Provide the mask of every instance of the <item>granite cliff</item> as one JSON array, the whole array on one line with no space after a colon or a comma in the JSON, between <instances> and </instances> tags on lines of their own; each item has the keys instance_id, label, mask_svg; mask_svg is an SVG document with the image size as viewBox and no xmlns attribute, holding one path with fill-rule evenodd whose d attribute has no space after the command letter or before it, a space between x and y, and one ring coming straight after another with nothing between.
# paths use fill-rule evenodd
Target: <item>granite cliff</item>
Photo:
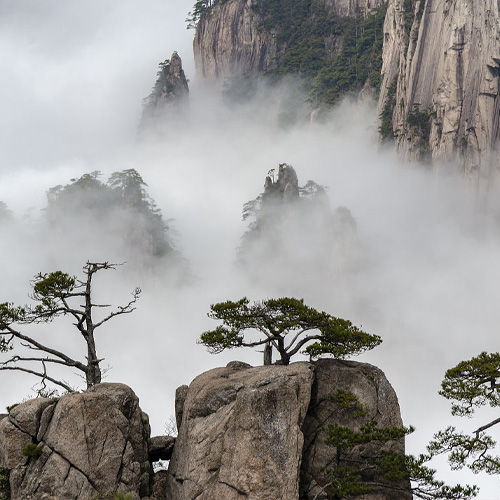
<instances>
[{"instance_id":1,"label":"granite cliff","mask_svg":"<svg viewBox=\"0 0 500 500\"><path fill-rule=\"evenodd\" d=\"M308 88L314 101L331 103L336 100L341 92L359 91L367 83L377 88L380 73L382 38L381 26L383 21L385 0L288 0L282 1L270 0L265 2L257 0L218 0L197 20L193 46L197 72L210 82L269 73L280 76L287 74L300 75L310 84ZM340 75L338 86L327 88L334 75ZM348 60L356 60L356 72L345 67Z\"/></svg>"},{"instance_id":2,"label":"granite cliff","mask_svg":"<svg viewBox=\"0 0 500 500\"><path fill-rule=\"evenodd\" d=\"M440 168L450 164L453 170L459 170L470 180L482 186L490 186L500 165L497 146L500 136L500 101L499 96L500 58L500 3L496 0L473 2L466 0L327 0L290 2L289 8L278 9L273 1L245 0L220 0L198 21L194 41L194 51L197 71L209 81L260 74L296 74L312 78L312 101L318 104L333 104L343 95L358 91L365 86L380 90L379 105L381 138L393 140L402 156L409 161L426 161ZM373 19L386 9L383 31ZM354 44L349 38L353 25L355 33Z\"/></svg>"},{"instance_id":3,"label":"granite cliff","mask_svg":"<svg viewBox=\"0 0 500 500\"><path fill-rule=\"evenodd\" d=\"M499 78L500 72L499 2L495 0L476 2L465 0L389 0L384 28L383 73L380 100L380 111L385 109L389 134L393 134L398 150L409 160L430 160L436 165L452 164L463 172L467 178L478 183L491 180L500 164L497 148L500 120Z\"/></svg>"}]
</instances>

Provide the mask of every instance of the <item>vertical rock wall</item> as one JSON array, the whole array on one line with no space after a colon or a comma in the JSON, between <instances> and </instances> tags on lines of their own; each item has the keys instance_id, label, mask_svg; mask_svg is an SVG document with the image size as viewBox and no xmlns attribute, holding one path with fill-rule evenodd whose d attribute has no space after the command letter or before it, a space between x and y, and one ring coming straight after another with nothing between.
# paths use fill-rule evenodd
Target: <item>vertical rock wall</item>
<instances>
[{"instance_id":1,"label":"vertical rock wall","mask_svg":"<svg viewBox=\"0 0 500 500\"><path fill-rule=\"evenodd\" d=\"M260 74L276 68L286 52L286 46L277 42L278 31L264 31L260 25L261 20L253 7L263 0L228 0L217 5L201 18L197 26L193 44L197 72L209 81L223 80L225 78ZM388 0L318 0L326 6L326 12L333 12L340 16L353 16L360 10L365 13L374 8L383 4ZM331 40L325 40L325 46L331 45ZM295 0L286 0L282 8L286 8L286 3Z\"/></svg>"},{"instance_id":2,"label":"vertical rock wall","mask_svg":"<svg viewBox=\"0 0 500 500\"><path fill-rule=\"evenodd\" d=\"M380 111L387 101L390 84L397 78L397 87L393 112L393 129L397 147L408 160L431 159L436 166L450 164L464 173L467 178L479 184L483 182L490 183L500 165L496 149L499 137L500 112L499 91L500 61L500 25L499 4L497 0L482 0L478 2L467 0L390 0L384 28L383 79L380 101ZM408 8L409 4L415 6L413 15Z\"/></svg>"}]
</instances>

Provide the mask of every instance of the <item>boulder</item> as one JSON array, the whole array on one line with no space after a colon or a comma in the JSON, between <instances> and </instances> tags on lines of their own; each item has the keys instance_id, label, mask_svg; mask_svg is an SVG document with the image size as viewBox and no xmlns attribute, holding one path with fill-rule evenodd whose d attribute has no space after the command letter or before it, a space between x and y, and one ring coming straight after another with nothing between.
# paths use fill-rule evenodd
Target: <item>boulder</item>
<instances>
[{"instance_id":1,"label":"boulder","mask_svg":"<svg viewBox=\"0 0 500 500\"><path fill-rule=\"evenodd\" d=\"M63 396L59 401L36 399L16 406L7 417L0 421L0 466L11 469L10 478L12 499L29 498L35 500L44 498L55 498L88 499L114 491L128 492L133 499L146 498L149 494L152 471L148 458L148 448L149 422L140 408L138 398L130 388L123 384L97 384L91 391ZM38 445L38 453L29 458L22 455L22 451L29 442Z\"/></svg>"},{"instance_id":2,"label":"boulder","mask_svg":"<svg viewBox=\"0 0 500 500\"><path fill-rule=\"evenodd\" d=\"M279 499L294 500L324 500L328 494L328 480L324 470L336 466L337 449L325 444L328 424L337 424L355 429L375 419L380 427L401 427L402 423L396 394L381 370L369 364L326 359L314 363L300 362L288 366L276 365L253 367L239 363L232 363L225 368L214 369L199 376L190 385L184 405L182 422L168 471L155 485L155 498L173 500L235 500L244 497L249 500ZM353 452L355 458L373 456L384 450L404 454L404 440L397 440L383 445L370 443L356 447ZM410 500L412 494L381 488L363 496L363 500ZM334 398L339 390L356 397L356 405L365 410L360 415L338 404ZM391 486L408 487L406 482Z\"/></svg>"},{"instance_id":3,"label":"boulder","mask_svg":"<svg viewBox=\"0 0 500 500\"><path fill-rule=\"evenodd\" d=\"M216 498L220 500L236 500L244 496L248 500L285 498L289 500L298 499L298 471L300 466L303 437L301 429L309 404L312 382L314 377L312 364L306 363L296 363L289 366L267 366L254 368L241 365L236 365L212 370L201 375L192 382L185 402L182 423L168 471L166 498L174 500L207 500Z\"/></svg>"},{"instance_id":4,"label":"boulder","mask_svg":"<svg viewBox=\"0 0 500 500\"><path fill-rule=\"evenodd\" d=\"M154 436L149 441L149 458L150 462L156 462L160 460L164 460L166 461L170 460L175 444L176 438L171 436Z\"/></svg>"}]
</instances>

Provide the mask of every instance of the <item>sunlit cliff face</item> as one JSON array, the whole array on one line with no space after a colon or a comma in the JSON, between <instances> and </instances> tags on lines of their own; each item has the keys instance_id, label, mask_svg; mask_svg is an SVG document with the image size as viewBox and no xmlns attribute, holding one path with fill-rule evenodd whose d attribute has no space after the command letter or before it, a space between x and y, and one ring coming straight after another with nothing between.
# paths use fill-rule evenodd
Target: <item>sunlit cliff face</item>
<instances>
[{"instance_id":1,"label":"sunlit cliff face","mask_svg":"<svg viewBox=\"0 0 500 500\"><path fill-rule=\"evenodd\" d=\"M377 142L376 110L371 104L343 103L322 123L305 120L283 127L284 88L278 93L259 92L251 102L230 106L221 102L218 90L206 89L190 70L190 35L181 25L190 5L183 2L153 2L148 11L131 3L90 3L85 12L60 0L31 10L31 2L9 2L2 9L0 44L2 95L2 160L0 168L0 199L13 211L14 223L2 224L0 301L28 302L29 281L37 272L62 269L76 275L86 260L126 260L109 233L96 239L92 223L76 216L66 231L48 234L44 223L45 191L98 169L105 180L111 173L135 167L147 184L147 190L176 234L175 245L189 263L195 280L183 286L160 274L136 272L132 262L96 279L95 291L101 303L123 304L135 286L142 286L143 295L134 314L112 321L96 340L99 354L111 368L106 380L128 383L136 391L157 435L172 412L175 387L191 381L200 371L238 359L260 365L261 353L234 351L212 357L196 342L201 332L214 326L206 314L211 303L247 296L251 299L291 295L304 299L309 305L347 319L384 339L382 346L359 358L382 368L398 393L404 421L419 428L408 449L419 453L432 433L450 423L448 404L436 394L445 369L484 350L496 351L500 241L487 203L474 197L457 177L439 177L424 168L404 168L392 152L381 149ZM311 179L327 188L330 211L346 206L357 227L355 250L345 256L348 266L329 249L320 232L311 233L318 216L290 233L290 243L276 248L265 238L251 259L253 269L265 268L258 278L237 266L237 252L248 223L241 220L243 204L263 191L266 173L285 161L295 167L301 186ZM150 93L157 65L175 49L181 54L191 88L189 114L179 127L175 121L158 140L136 142L136 129L141 113L141 99ZM82 344L69 320L30 329L75 355L83 355ZM36 380L17 374L1 373L0 409L27 396ZM85 19L81 28L68 29L75 18ZM165 29L166 22L183 29ZM79 382L70 370L65 376Z\"/></svg>"}]
</instances>

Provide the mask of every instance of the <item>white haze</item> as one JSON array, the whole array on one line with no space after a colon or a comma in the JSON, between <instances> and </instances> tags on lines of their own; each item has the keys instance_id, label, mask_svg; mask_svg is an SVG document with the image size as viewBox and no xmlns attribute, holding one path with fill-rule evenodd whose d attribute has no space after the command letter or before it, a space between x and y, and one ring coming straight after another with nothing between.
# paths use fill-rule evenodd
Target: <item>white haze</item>
<instances>
[{"instance_id":1,"label":"white haze","mask_svg":"<svg viewBox=\"0 0 500 500\"><path fill-rule=\"evenodd\" d=\"M236 350L212 357L196 342L201 332L215 325L206 316L210 303L247 296L252 299L288 295L303 297L308 304L348 319L385 339L381 346L357 359L378 365L386 374L398 394L404 423L416 425L417 431L408 441L408 452L420 453L433 432L450 425L449 404L437 394L445 369L484 350L497 352L498 308L500 301L500 239L493 219L458 178L437 176L424 168L405 168L391 151L382 151L376 141L376 109L343 103L324 124L304 123L285 129L276 126L281 109L278 94L267 95L246 106L230 109L220 104L218 93L205 88L195 78L191 50L192 33L185 30L183 23L192 1L110 2L5 0L0 7L0 148L0 198L13 210L17 223L2 229L0 301L26 302L30 278L38 272L60 269L77 274L86 260L120 260L120 252L98 241L76 247L68 237L48 242L41 223L46 189L97 169L106 177L114 171L136 168L148 184L148 191L178 233L176 241L198 279L193 286L177 287L167 280L132 276L123 268L96 276L97 299L123 304L136 284L143 287L143 295L134 314L116 319L97 338L99 353L112 367L105 380L127 383L135 389L157 435L173 412L174 390L203 371L237 358L259 365L261 354ZM360 254L356 267L330 277L296 275L296 269L281 268L257 285L241 275L233 265L245 224L241 220L242 204L261 193L266 172L284 162L294 165L301 185L310 179L327 186L331 207L347 206L357 222ZM169 57L178 49L191 82L190 116L171 128L162 143L136 144L136 128L140 118L141 102L154 82L158 62ZM25 397L35 381L21 374L1 373L0 409ZM44 339L79 356L82 343L65 321L32 331L43 331ZM498 498L498 481L481 475L452 474L440 463L440 476L451 482L475 482L482 487L480 499ZM474 427L474 423L457 421L458 427Z\"/></svg>"}]
</instances>

